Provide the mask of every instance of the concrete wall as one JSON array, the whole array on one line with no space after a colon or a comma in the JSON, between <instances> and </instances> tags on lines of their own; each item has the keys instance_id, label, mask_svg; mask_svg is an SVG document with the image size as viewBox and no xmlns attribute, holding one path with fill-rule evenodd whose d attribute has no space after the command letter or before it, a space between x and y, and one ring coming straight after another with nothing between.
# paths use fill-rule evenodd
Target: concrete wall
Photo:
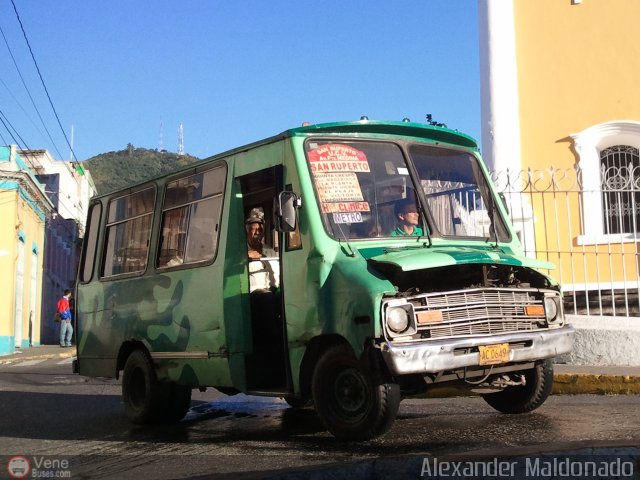
<instances>
[{"instance_id":1,"label":"concrete wall","mask_svg":"<svg viewBox=\"0 0 640 480\"><path fill-rule=\"evenodd\" d=\"M577 365L622 366L640 366L640 319L623 317L593 317L568 315L567 320L576 328L576 334L574 348L571 353L562 357L561 362Z\"/></svg>"}]
</instances>

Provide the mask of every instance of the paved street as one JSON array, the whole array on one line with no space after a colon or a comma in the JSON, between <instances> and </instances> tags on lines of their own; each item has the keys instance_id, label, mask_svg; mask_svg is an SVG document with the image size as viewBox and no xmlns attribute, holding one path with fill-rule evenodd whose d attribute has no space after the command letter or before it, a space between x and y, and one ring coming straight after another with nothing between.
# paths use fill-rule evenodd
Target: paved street
<instances>
[{"instance_id":1,"label":"paved street","mask_svg":"<svg viewBox=\"0 0 640 480\"><path fill-rule=\"evenodd\" d=\"M42 456L69 459L71 473L96 478L170 478L239 472L254 472L314 466L402 455L444 455L492 450L506 452L529 448L540 449L576 448L584 446L640 446L640 397L635 395L610 396L578 395L553 396L536 412L521 417L498 414L479 398L407 399L401 405L398 419L387 436L366 442L354 443L340 442L325 432L312 410L294 411L279 399L222 395L211 389L203 393L195 391L191 410L186 419L178 424L142 427L129 424L123 414L118 381L112 380L88 379L71 374L71 358L48 358L17 361L0 366L0 406L4 413L0 418L0 452L4 455Z\"/></svg>"}]
</instances>

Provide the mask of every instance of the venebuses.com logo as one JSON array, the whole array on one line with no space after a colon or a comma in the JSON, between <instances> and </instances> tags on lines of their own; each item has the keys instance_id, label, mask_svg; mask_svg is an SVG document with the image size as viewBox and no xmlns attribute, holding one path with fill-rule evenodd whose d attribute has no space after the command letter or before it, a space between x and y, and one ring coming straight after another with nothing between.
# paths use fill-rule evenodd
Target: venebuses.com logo
<instances>
[{"instance_id":1,"label":"venebuses.com logo","mask_svg":"<svg viewBox=\"0 0 640 480\"><path fill-rule=\"evenodd\" d=\"M71 478L70 463L69 459L65 458L56 458L40 456L31 456L30 458L22 455L17 455L9 458L6 469L10 477L16 479L31 478L35 479L40 478Z\"/></svg>"},{"instance_id":2,"label":"venebuses.com logo","mask_svg":"<svg viewBox=\"0 0 640 480\"><path fill-rule=\"evenodd\" d=\"M31 470L31 466L29 461L26 457L22 456L12 456L9 460L7 464L7 471L11 478L15 478L19 479L26 478L29 474Z\"/></svg>"}]
</instances>

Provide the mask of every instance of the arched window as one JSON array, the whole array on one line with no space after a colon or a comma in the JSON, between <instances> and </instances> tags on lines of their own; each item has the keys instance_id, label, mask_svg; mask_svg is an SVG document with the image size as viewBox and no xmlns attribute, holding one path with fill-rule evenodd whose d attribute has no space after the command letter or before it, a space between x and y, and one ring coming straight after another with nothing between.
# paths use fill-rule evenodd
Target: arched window
<instances>
[{"instance_id":1,"label":"arched window","mask_svg":"<svg viewBox=\"0 0 640 480\"><path fill-rule=\"evenodd\" d=\"M639 149L628 145L617 145L603 149L600 153L601 179L603 214L603 222L604 234L617 234L638 232L640 228L640 168Z\"/></svg>"},{"instance_id":2,"label":"arched window","mask_svg":"<svg viewBox=\"0 0 640 480\"><path fill-rule=\"evenodd\" d=\"M637 241L640 231L640 164L638 152L640 148L640 121L611 121L590 127L579 133L571 135L579 160L582 184L581 213L581 234L578 239L579 244L590 244L631 241Z\"/></svg>"}]
</instances>

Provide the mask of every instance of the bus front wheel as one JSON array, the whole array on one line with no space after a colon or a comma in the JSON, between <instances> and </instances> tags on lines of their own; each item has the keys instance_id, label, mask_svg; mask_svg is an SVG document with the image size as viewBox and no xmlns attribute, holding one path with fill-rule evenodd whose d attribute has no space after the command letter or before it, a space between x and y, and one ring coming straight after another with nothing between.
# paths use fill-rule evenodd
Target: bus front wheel
<instances>
[{"instance_id":1,"label":"bus front wheel","mask_svg":"<svg viewBox=\"0 0 640 480\"><path fill-rule=\"evenodd\" d=\"M344 346L335 346L326 351L321 357L316 365L312 380L312 388L313 400L317 414L330 432L336 437L357 440L365 440L385 433L394 422L400 403L400 390L397 384L384 382L376 372L363 367L350 349Z\"/></svg>"},{"instance_id":2,"label":"bus front wheel","mask_svg":"<svg viewBox=\"0 0 640 480\"><path fill-rule=\"evenodd\" d=\"M522 386L512 386L506 387L502 392L487 394L483 395L484 400L493 408L503 413L512 414L518 414L531 412L543 404L552 391L553 383L553 365L551 360L546 360L538 364L532 369L523 372L525 379L525 384Z\"/></svg>"}]
</instances>

